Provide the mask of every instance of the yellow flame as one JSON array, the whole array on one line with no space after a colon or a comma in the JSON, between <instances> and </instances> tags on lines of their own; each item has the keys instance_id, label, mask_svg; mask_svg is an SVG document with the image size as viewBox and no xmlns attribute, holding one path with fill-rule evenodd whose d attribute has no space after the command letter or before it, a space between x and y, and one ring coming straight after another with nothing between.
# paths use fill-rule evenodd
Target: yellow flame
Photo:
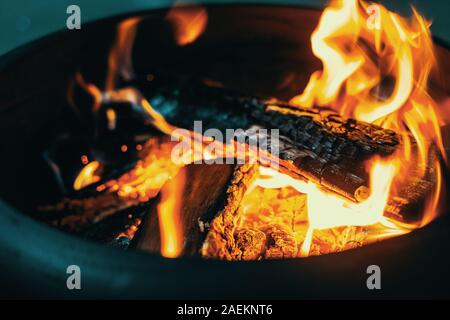
<instances>
[{"instance_id":1,"label":"yellow flame","mask_svg":"<svg viewBox=\"0 0 450 320\"><path fill-rule=\"evenodd\" d=\"M370 179L372 192L368 199L359 203L355 203L343 198L337 196L322 189L315 184L309 181L303 181L295 179L285 174L278 172L266 167L260 167L260 172L261 176L254 184L264 188L281 188L289 186L294 188L299 192L307 195L308 229L306 233L304 241L300 251L300 256L308 256L311 245L314 230L321 230L341 227L358 226L370 226L380 224L392 234L398 235L404 233L409 232L409 230L396 224L384 217L384 211L390 192L392 180L399 167L392 162L384 162L378 160L373 163Z\"/></svg>"},{"instance_id":2,"label":"yellow flame","mask_svg":"<svg viewBox=\"0 0 450 320\"><path fill-rule=\"evenodd\" d=\"M93 161L84 166L76 178L73 184L74 191L75 190L79 190L89 185L97 182L100 181L101 177L95 173L97 172L97 171L100 167L100 163L97 161Z\"/></svg>"},{"instance_id":3,"label":"yellow flame","mask_svg":"<svg viewBox=\"0 0 450 320\"><path fill-rule=\"evenodd\" d=\"M397 132L402 138L401 150L394 158L403 160L403 165L394 182L396 184L402 182L412 169L419 167L423 176L429 167L441 166L438 162L429 163L429 153L435 145L445 159L445 154L440 129L440 121L437 106L426 90L430 73L435 64L434 50L428 22L413 8L413 15L408 19L387 10L384 6L360 0L335 0L325 9L311 38L312 49L315 56L321 60L323 69L313 73L303 93L293 98L292 103L308 108L315 105L331 107L338 110L342 115L377 124ZM441 183L436 183L435 195L440 193ZM434 168L437 173L440 182L440 169Z\"/></svg>"}]
</instances>

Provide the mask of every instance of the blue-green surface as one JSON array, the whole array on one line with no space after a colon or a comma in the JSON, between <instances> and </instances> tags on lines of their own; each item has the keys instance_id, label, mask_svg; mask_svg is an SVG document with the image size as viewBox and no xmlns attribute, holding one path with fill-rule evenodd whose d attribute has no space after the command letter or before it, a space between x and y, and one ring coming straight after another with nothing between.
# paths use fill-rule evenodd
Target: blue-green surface
<instances>
[{"instance_id":1,"label":"blue-green surface","mask_svg":"<svg viewBox=\"0 0 450 320\"><path fill-rule=\"evenodd\" d=\"M170 6L175 1L169 0L0 0L0 55L32 40L64 28L67 16L66 11L67 6L74 4L80 5L83 23L104 17L132 11L166 7ZM450 26L450 20L448 16L450 12L450 1L446 0L385 0L380 1L394 10L404 13L409 13L409 3L413 4L428 18L434 21L432 29L434 35L450 44L450 35L448 31ZM322 7L329 1L323 0L202 0L196 3L278 3L284 5L301 5Z\"/></svg>"}]
</instances>

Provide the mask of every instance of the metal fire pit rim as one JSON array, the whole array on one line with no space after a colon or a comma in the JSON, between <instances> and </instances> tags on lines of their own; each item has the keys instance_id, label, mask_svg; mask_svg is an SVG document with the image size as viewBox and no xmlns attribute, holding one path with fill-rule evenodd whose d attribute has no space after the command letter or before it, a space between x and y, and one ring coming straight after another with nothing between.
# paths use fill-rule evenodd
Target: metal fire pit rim
<instances>
[{"instance_id":1,"label":"metal fire pit rim","mask_svg":"<svg viewBox=\"0 0 450 320\"><path fill-rule=\"evenodd\" d=\"M126 252L88 241L56 230L19 213L14 209L0 202L0 224L11 226L0 234L0 262L4 274L16 279L22 279L9 294L15 294L14 290L24 287L43 288L38 292L28 292L30 297L105 298L238 298L315 297L319 298L340 297L344 298L365 297L378 297L366 289L364 285L366 267L372 264L383 266L395 274L399 271L398 261L392 268L387 262L396 258L422 267L415 271L414 277L420 277L423 271L434 267L433 259L420 257L420 246L433 236L447 234L450 221L450 215L447 214L423 229L417 230L410 234L387 240L361 248L339 253L300 259L230 262L187 257L175 259L167 259L155 254L140 252ZM81 292L68 291L64 286L67 278L66 269L69 265L79 265L82 271L84 287ZM397 280L398 285L405 285L408 293L413 297L427 297L431 293L425 290L410 291L409 284L403 282L412 275L407 272ZM333 295L347 285L349 275L360 282L360 286L345 289L342 295ZM398 288L387 288L383 296L398 297ZM250 287L261 281L266 284L255 292ZM301 284L309 289L306 296L304 291L297 292L296 287ZM278 278L291 279L281 287L277 286ZM228 283L234 280L238 284L247 284L248 288L237 290L239 286ZM450 279L440 279L440 283L448 282L443 288L450 288ZM18 233L21 237L20 245L14 240ZM444 262L440 268L448 268L449 264ZM419 251L415 255L411 248L415 248ZM273 273L279 275L271 279ZM422 280L428 283L434 283L429 280Z\"/></svg>"}]
</instances>

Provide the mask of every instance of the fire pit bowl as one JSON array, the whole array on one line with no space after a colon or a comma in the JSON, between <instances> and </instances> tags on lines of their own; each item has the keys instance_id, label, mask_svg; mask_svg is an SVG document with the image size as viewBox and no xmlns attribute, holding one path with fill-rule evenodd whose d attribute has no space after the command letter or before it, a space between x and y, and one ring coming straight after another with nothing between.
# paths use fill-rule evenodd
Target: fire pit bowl
<instances>
[{"instance_id":1,"label":"fire pit bowl","mask_svg":"<svg viewBox=\"0 0 450 320\"><path fill-rule=\"evenodd\" d=\"M41 298L57 297L72 298L340 298L442 298L450 296L450 255L450 217L444 214L428 226L406 235L346 252L300 259L230 262L188 257L166 259L157 254L120 250L90 242L62 232L34 220L27 213L31 206L58 198L58 191L51 182L52 176L42 163L42 151L62 129L73 125L68 114L67 89L73 75L79 70L88 71L91 79L104 79L108 54L118 22L128 17L124 15L89 23L79 32L66 31L53 34L13 51L0 59L0 149L2 153L0 217L0 244L1 296ZM133 56L134 66L137 74L145 75L155 70L188 74L196 73L248 94L271 96L287 100L305 86L311 73L320 67L320 63L310 51L310 36L320 17L320 11L308 8L259 5L215 5L206 7L208 14L208 27L196 42L187 46L177 46L173 40L173 30L166 20L167 10L157 10L138 13L146 17L139 29ZM67 267L71 265L79 265L82 273L82 290L66 290ZM382 290L367 290L367 268L371 265L379 265L382 271ZM437 55L443 74L447 77L449 52L443 45L437 45ZM449 95L448 79L435 78L433 83L444 99Z\"/></svg>"}]
</instances>

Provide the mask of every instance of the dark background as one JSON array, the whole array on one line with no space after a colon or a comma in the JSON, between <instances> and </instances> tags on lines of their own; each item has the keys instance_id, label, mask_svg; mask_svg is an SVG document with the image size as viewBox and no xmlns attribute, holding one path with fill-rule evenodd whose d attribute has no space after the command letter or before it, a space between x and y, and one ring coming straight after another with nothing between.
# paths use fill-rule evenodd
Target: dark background
<instances>
[{"instance_id":1,"label":"dark background","mask_svg":"<svg viewBox=\"0 0 450 320\"><path fill-rule=\"evenodd\" d=\"M0 0L0 55L30 41L52 32L65 28L67 15L66 8L73 3L81 7L82 23L108 16L120 14L126 12L144 10L169 6L176 1L170 0L38 0ZM450 26L450 20L448 16L450 12L450 1L444 0L381 0L380 2L392 9L405 14L410 12L409 7L411 3L418 8L420 12L433 21L432 31L434 35L450 44L450 35L448 31ZM328 1L324 0L207 0L201 1L196 0L195 3L264 3L290 5L301 5L317 7L323 7ZM194 0L181 0L185 2L194 3Z\"/></svg>"}]
</instances>

